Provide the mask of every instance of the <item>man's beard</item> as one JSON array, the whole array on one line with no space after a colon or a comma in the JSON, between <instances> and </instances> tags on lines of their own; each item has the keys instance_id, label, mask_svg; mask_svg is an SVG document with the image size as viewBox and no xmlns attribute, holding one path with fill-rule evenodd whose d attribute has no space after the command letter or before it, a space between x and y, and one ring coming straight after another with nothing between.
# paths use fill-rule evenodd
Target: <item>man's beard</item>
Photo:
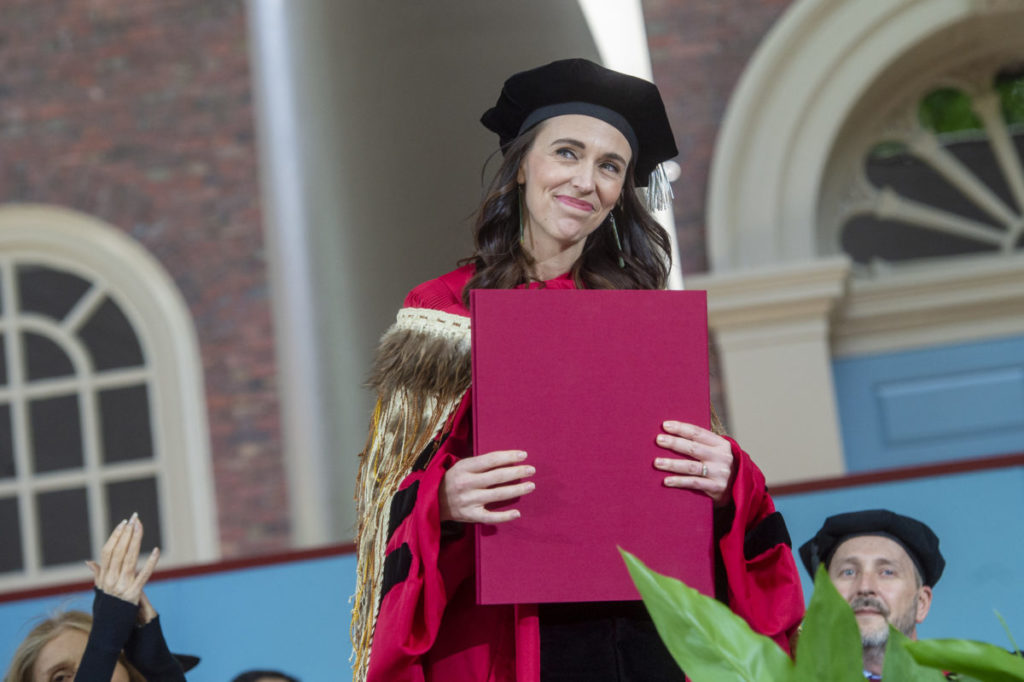
<instances>
[{"instance_id":1,"label":"man's beard","mask_svg":"<svg viewBox=\"0 0 1024 682\"><path fill-rule=\"evenodd\" d=\"M873 597L856 597L849 603L854 611L865 608L869 608L877 611L886 619L886 625L870 632L862 633L862 646L866 648L881 648L885 646L888 640L889 632L888 625L890 624L906 636L910 637L916 628L916 600L910 605L906 611L891 619L889 609L879 600Z\"/></svg>"}]
</instances>

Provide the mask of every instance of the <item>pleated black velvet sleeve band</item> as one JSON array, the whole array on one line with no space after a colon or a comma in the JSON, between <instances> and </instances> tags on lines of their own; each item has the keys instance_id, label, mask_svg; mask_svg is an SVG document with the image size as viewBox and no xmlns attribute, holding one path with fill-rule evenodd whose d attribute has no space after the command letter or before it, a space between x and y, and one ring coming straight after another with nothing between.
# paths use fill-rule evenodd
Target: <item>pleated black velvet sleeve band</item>
<instances>
[{"instance_id":1,"label":"pleated black velvet sleeve band","mask_svg":"<svg viewBox=\"0 0 1024 682\"><path fill-rule=\"evenodd\" d=\"M784 520L780 512L776 511L768 515L746 533L744 539L744 556L748 561L777 545L784 544L791 547L791 540Z\"/></svg>"}]
</instances>

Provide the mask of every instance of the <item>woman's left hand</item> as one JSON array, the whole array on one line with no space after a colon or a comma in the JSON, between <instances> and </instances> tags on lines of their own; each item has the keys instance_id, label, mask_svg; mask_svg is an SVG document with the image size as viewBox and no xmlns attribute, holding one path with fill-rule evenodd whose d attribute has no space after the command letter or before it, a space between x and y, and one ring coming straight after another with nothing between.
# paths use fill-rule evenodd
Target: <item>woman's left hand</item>
<instances>
[{"instance_id":1,"label":"woman's left hand","mask_svg":"<svg viewBox=\"0 0 1024 682\"><path fill-rule=\"evenodd\" d=\"M714 502L715 506L722 506L730 502L734 459L730 442L709 430L691 424L675 421L664 421L662 427L664 431L656 437L656 444L672 453L688 457L658 457L654 463L655 468L672 474L664 479L664 486L697 490L706 493Z\"/></svg>"},{"instance_id":2,"label":"woman's left hand","mask_svg":"<svg viewBox=\"0 0 1024 682\"><path fill-rule=\"evenodd\" d=\"M123 521L114 529L102 549L99 563L89 561L85 562L93 573L95 587L109 595L139 606L143 588L152 574L160 555L159 548L154 548L142 568L138 570L137 565L143 533L142 525L135 513L130 519ZM153 610L151 604L147 610ZM147 611L146 618L151 615Z\"/></svg>"}]
</instances>

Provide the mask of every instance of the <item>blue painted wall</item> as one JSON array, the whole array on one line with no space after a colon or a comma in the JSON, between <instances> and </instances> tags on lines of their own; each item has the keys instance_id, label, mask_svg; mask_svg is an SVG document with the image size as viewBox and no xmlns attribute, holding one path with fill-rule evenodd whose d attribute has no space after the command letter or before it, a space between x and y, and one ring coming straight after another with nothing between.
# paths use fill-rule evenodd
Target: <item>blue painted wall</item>
<instances>
[{"instance_id":1,"label":"blue painted wall","mask_svg":"<svg viewBox=\"0 0 1024 682\"><path fill-rule=\"evenodd\" d=\"M349 598L355 591L355 555L345 555L155 582L146 589L159 614L168 641L173 651L198 655L203 661L188 675L190 682L227 682L244 669L277 668L306 682L350 681ZM91 593L0 604L0 663L5 671L15 649L38 616L57 608L91 610Z\"/></svg>"},{"instance_id":2,"label":"blue painted wall","mask_svg":"<svg viewBox=\"0 0 1024 682\"><path fill-rule=\"evenodd\" d=\"M277 667L307 682L350 680L348 632L350 597L354 591L355 558L346 555L155 582L147 590L160 613L172 649L201 656L202 664L188 677L196 682L226 682L245 668ZM919 518L929 524L941 538L941 548L948 561L946 571L936 588L932 611L920 630L921 637L951 637L975 639L1010 646L992 610L999 609L1020 642L1024 639L1024 466L777 497L775 502L786 518L795 547L813 536L827 515L858 509L882 507ZM57 607L90 609L91 595L81 594L73 597L57 597L0 604L0 659L4 668L35 617ZM811 596L811 580L804 574L805 596Z\"/></svg>"},{"instance_id":3,"label":"blue painted wall","mask_svg":"<svg viewBox=\"0 0 1024 682\"><path fill-rule=\"evenodd\" d=\"M906 352L834 359L833 367L847 471L858 472L1024 451L1024 336L980 343L953 345Z\"/></svg>"},{"instance_id":4,"label":"blue painted wall","mask_svg":"<svg viewBox=\"0 0 1024 682\"><path fill-rule=\"evenodd\" d=\"M815 534L827 516L860 509L885 508L916 518L928 524L940 538L940 548L947 562L945 572L935 588L932 608L926 620L919 628L919 636L926 638L964 638L985 641L1008 648L1010 644L992 609L997 609L1008 622L1018 642L1024 644L1024 467L1015 467L776 497L776 505L786 518L795 550ZM801 564L805 597L810 598L813 583Z\"/></svg>"}]
</instances>

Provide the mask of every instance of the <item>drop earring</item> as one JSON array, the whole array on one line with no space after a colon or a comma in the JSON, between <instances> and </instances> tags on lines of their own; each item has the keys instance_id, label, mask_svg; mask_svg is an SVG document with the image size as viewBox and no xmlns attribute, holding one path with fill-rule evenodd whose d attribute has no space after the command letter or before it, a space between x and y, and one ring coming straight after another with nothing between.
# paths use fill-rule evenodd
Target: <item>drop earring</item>
<instances>
[{"instance_id":1,"label":"drop earring","mask_svg":"<svg viewBox=\"0 0 1024 682\"><path fill-rule=\"evenodd\" d=\"M620 268L625 268L625 265L622 253L622 248L613 210L609 215L610 222L618 252L618 264Z\"/></svg>"},{"instance_id":2,"label":"drop earring","mask_svg":"<svg viewBox=\"0 0 1024 682\"><path fill-rule=\"evenodd\" d=\"M524 231L523 208L523 185L517 185L518 201L518 210L519 232L519 242L521 246L524 242Z\"/></svg>"}]
</instances>

